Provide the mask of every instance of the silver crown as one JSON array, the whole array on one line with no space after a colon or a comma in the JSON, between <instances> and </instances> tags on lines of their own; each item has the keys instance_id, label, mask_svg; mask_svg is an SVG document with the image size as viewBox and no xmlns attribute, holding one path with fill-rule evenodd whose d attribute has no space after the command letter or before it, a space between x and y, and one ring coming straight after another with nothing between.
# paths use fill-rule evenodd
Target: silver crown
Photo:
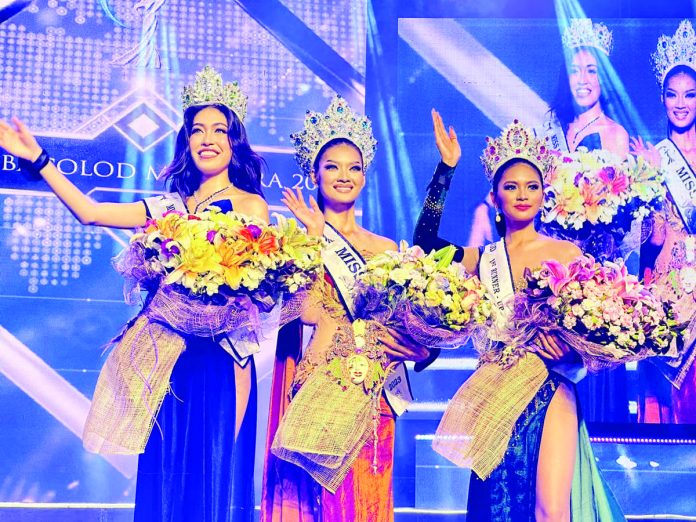
<instances>
[{"instance_id":1,"label":"silver crown","mask_svg":"<svg viewBox=\"0 0 696 522\"><path fill-rule=\"evenodd\" d=\"M183 87L182 95L182 105L184 111L193 106L223 105L233 111L242 123L246 116L247 108L247 95L242 92L237 82L230 82L223 84L222 76L209 66L205 66L203 70L196 73L196 79L193 85Z\"/></svg>"},{"instance_id":2,"label":"silver crown","mask_svg":"<svg viewBox=\"0 0 696 522\"><path fill-rule=\"evenodd\" d=\"M572 19L570 26L564 30L562 37L562 42L565 47L571 50L580 47L590 47L601 51L607 56L611 54L613 42L612 33L603 23L592 23L592 19L587 18Z\"/></svg>"},{"instance_id":3,"label":"silver crown","mask_svg":"<svg viewBox=\"0 0 696 522\"><path fill-rule=\"evenodd\" d=\"M356 145L362 155L364 169L366 170L374 157L377 143L373 135L370 121L367 117L354 113L348 104L340 95L336 95L331 102L325 113L307 111L304 123L304 130L300 132L291 134L296 153L295 157L299 166L307 173L311 172L318 153L325 144L334 139L344 138Z\"/></svg>"},{"instance_id":4,"label":"silver crown","mask_svg":"<svg viewBox=\"0 0 696 522\"><path fill-rule=\"evenodd\" d=\"M495 139L486 137L486 146L480 159L484 167L487 178L491 183L500 166L512 159L517 158L527 160L537 167L544 178L555 163L556 157L547 144L549 138L538 139L531 128L526 127L516 119L502 131L501 135Z\"/></svg>"},{"instance_id":5,"label":"silver crown","mask_svg":"<svg viewBox=\"0 0 696 522\"><path fill-rule=\"evenodd\" d=\"M689 20L681 21L675 34L671 37L663 35L658 39L657 49L655 53L651 55L653 64L653 68L660 86L664 88L664 80L670 70L680 65L687 66L696 72L696 36L693 26Z\"/></svg>"}]
</instances>

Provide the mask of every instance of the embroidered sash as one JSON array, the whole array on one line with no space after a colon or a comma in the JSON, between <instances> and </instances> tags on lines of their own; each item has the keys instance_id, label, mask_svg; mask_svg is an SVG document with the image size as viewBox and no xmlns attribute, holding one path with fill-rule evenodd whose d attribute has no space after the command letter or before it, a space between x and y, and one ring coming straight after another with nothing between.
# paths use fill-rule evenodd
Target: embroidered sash
<instances>
[{"instance_id":1,"label":"embroidered sash","mask_svg":"<svg viewBox=\"0 0 696 522\"><path fill-rule=\"evenodd\" d=\"M364 271L366 263L361 254L333 227L327 222L323 233L327 244L322 253L322 258L326 270L332 278L339 297L351 320L355 319L355 307L352 297L352 289L356 276ZM401 362L392 371L387 378L384 387L385 395L389 404L397 415L403 415L413 398L405 365Z\"/></svg>"},{"instance_id":2,"label":"embroidered sash","mask_svg":"<svg viewBox=\"0 0 696 522\"><path fill-rule=\"evenodd\" d=\"M696 234L696 174L680 151L670 139L666 138L656 145L662 159L661 170L665 178L665 182L668 189L688 233Z\"/></svg>"}]
</instances>

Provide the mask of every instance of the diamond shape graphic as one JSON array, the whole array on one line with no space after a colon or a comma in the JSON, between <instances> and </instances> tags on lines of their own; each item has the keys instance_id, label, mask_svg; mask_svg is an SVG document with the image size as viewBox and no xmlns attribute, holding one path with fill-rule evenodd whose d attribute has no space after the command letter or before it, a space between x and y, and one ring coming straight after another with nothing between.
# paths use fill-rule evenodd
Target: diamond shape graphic
<instances>
[{"instance_id":1,"label":"diamond shape graphic","mask_svg":"<svg viewBox=\"0 0 696 522\"><path fill-rule=\"evenodd\" d=\"M149 135L156 131L160 126L154 121L146 114L142 114L139 116L128 125L130 129L137 133L141 138L145 138Z\"/></svg>"},{"instance_id":2,"label":"diamond shape graphic","mask_svg":"<svg viewBox=\"0 0 696 522\"><path fill-rule=\"evenodd\" d=\"M142 152L146 151L158 143L177 130L166 118L144 100L137 104L118 120L114 123L114 127L137 148Z\"/></svg>"}]
</instances>

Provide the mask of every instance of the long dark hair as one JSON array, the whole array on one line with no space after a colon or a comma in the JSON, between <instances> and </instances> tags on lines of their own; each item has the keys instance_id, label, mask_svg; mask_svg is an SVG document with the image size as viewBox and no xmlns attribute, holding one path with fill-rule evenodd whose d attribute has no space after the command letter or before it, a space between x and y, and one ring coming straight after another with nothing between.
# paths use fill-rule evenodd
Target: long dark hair
<instances>
[{"instance_id":1,"label":"long dark hair","mask_svg":"<svg viewBox=\"0 0 696 522\"><path fill-rule=\"evenodd\" d=\"M603 111L609 115L613 112L608 91L610 84L608 80L607 70L610 65L607 57L602 53L591 47L586 47L582 47L574 48L569 55L567 55L565 63L561 65L556 93L549 112L558 119L564 132L567 132L569 124L574 120L577 114L577 108L573 94L571 91L568 70L572 61L572 57L580 51L586 51L596 58L599 79L599 83L601 91L599 102Z\"/></svg>"},{"instance_id":2,"label":"long dark hair","mask_svg":"<svg viewBox=\"0 0 696 522\"><path fill-rule=\"evenodd\" d=\"M320 148L312 165L312 169L316 177L318 174L319 164L324 154L330 149L336 146L344 144L351 146L358 152L363 163L363 157L360 148L352 141L346 138L341 137L339 138L335 138L329 141ZM325 206L324 198L319 187L317 187L317 196L316 200L319 207L323 213ZM319 186L319 181L317 177L317 184ZM364 169L364 162L363 167Z\"/></svg>"},{"instance_id":3,"label":"long dark hair","mask_svg":"<svg viewBox=\"0 0 696 522\"><path fill-rule=\"evenodd\" d=\"M538 175L543 186L543 177L542 173L537 166L530 161L523 158L511 158L500 166L496 171L492 180L492 191L495 197L497 196L499 184L505 171L516 164L525 164L531 167ZM506 233L506 227L505 218L502 214L499 222L496 217L495 226L498 235L502 238L504 238ZM495 214L500 215L497 210Z\"/></svg>"},{"instance_id":4,"label":"long dark hair","mask_svg":"<svg viewBox=\"0 0 696 522\"><path fill-rule=\"evenodd\" d=\"M171 163L164 169L163 174L166 180L170 191L178 193L186 197L191 196L200 185L202 176L192 159L189 143L194 119L197 113L208 107L213 107L219 110L226 118L228 127L228 136L231 149L231 158L228 170L228 175L231 183L236 187L245 191L263 196L261 185L262 172L266 165L264 160L252 150L248 142L245 127L233 111L222 105L190 106L184 113L184 123L178 133L176 140L174 157Z\"/></svg>"}]
</instances>

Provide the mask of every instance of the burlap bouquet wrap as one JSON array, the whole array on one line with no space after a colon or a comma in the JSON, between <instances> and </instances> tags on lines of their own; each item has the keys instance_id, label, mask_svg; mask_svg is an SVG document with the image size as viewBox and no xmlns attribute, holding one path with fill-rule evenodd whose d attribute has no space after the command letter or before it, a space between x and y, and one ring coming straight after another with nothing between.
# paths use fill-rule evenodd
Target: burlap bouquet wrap
<instances>
[{"instance_id":1,"label":"burlap bouquet wrap","mask_svg":"<svg viewBox=\"0 0 696 522\"><path fill-rule=\"evenodd\" d=\"M293 397L275 436L272 446L272 452L281 459L291 462L305 469L318 483L331 492L335 492L343 481L364 445L374 436L374 424L379 414L379 402L383 385L389 369L377 339L379 332L384 331L384 326L374 322L368 322L364 339L374 358L364 382L355 384L331 371L331 362L344 362L347 355L356 351L356 343L350 323L342 325L334 336L326 361L312 372Z\"/></svg>"},{"instance_id":2,"label":"burlap bouquet wrap","mask_svg":"<svg viewBox=\"0 0 696 522\"><path fill-rule=\"evenodd\" d=\"M553 333L575 351L588 371L593 372L605 369L611 369L628 362L643 360L657 354L647 346L633 352L623 349L615 349L604 344L588 341L586 337L558 325L555 319L543 311L540 303L533 304L519 295L514 300L514 315L504 329L497 329L491 335L496 341L478 339L476 346L481 355L480 365L461 387L449 403L437 430L433 449L458 466L471 468L482 479L487 478L502 461L516 422L544 383L548 375L547 365L533 352L535 348L533 342L539 332Z\"/></svg>"},{"instance_id":3,"label":"burlap bouquet wrap","mask_svg":"<svg viewBox=\"0 0 696 522\"><path fill-rule=\"evenodd\" d=\"M248 296L229 297L219 304L207 303L179 292L171 286L162 285L138 316L128 324L123 332L111 342L114 346L100 373L83 434L83 445L89 451L106 454L137 454L143 452L154 425L157 414L169 387L172 370L181 353L186 349L185 336L216 337L231 332L239 336L260 331L269 314L262 313ZM285 323L299 316L305 293L301 292L292 296L282 307L279 322ZM223 344L220 349L232 348Z\"/></svg>"}]
</instances>

